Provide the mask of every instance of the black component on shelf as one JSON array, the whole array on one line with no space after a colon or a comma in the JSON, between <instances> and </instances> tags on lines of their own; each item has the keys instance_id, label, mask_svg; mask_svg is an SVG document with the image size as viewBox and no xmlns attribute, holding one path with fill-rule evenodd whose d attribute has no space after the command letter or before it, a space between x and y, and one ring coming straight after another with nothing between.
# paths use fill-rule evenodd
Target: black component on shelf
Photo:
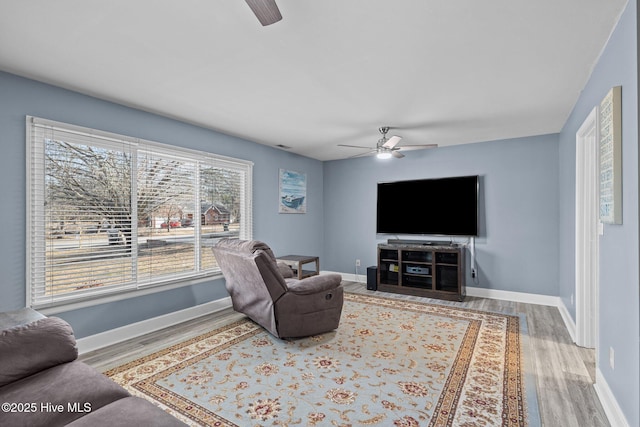
<instances>
[{"instance_id":1,"label":"black component on shelf","mask_svg":"<svg viewBox=\"0 0 640 427\"><path fill-rule=\"evenodd\" d=\"M408 287L420 288L425 289L432 289L432 277L428 276L422 276L404 275L402 278L402 282L403 286Z\"/></svg>"},{"instance_id":2,"label":"black component on shelf","mask_svg":"<svg viewBox=\"0 0 640 427\"><path fill-rule=\"evenodd\" d=\"M433 259L433 252L429 251L402 251L402 257L403 261L407 262L408 261L420 262L431 263Z\"/></svg>"},{"instance_id":3,"label":"black component on shelf","mask_svg":"<svg viewBox=\"0 0 640 427\"><path fill-rule=\"evenodd\" d=\"M421 265L409 264L405 263L404 265L403 263L404 268L404 272L406 273L418 275L430 275L432 270L430 265Z\"/></svg>"},{"instance_id":4,"label":"black component on shelf","mask_svg":"<svg viewBox=\"0 0 640 427\"><path fill-rule=\"evenodd\" d=\"M457 264L458 262L458 253L456 252L440 252L436 253L436 262L439 263Z\"/></svg>"},{"instance_id":5,"label":"black component on shelf","mask_svg":"<svg viewBox=\"0 0 640 427\"><path fill-rule=\"evenodd\" d=\"M436 268L436 289L446 291L455 292L457 291L458 271L457 266L437 265Z\"/></svg>"},{"instance_id":6,"label":"black component on shelf","mask_svg":"<svg viewBox=\"0 0 640 427\"><path fill-rule=\"evenodd\" d=\"M380 259L389 260L393 260L397 261L399 256L397 250L381 250L381 251L379 255Z\"/></svg>"},{"instance_id":7,"label":"black component on shelf","mask_svg":"<svg viewBox=\"0 0 640 427\"><path fill-rule=\"evenodd\" d=\"M398 261L380 260L378 267L378 285L382 284L393 285L399 285L399 265Z\"/></svg>"}]
</instances>

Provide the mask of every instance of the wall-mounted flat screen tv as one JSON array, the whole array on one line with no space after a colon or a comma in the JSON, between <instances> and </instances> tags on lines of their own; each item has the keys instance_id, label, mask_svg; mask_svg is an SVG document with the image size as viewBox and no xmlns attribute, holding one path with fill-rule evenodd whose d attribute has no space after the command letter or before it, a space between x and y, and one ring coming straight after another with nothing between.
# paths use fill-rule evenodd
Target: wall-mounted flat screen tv
<instances>
[{"instance_id":1,"label":"wall-mounted flat screen tv","mask_svg":"<svg viewBox=\"0 0 640 427\"><path fill-rule=\"evenodd\" d=\"M478 206L479 176L460 176L434 179L424 179L378 183L377 190L377 234L410 234L433 235L478 236Z\"/></svg>"}]
</instances>

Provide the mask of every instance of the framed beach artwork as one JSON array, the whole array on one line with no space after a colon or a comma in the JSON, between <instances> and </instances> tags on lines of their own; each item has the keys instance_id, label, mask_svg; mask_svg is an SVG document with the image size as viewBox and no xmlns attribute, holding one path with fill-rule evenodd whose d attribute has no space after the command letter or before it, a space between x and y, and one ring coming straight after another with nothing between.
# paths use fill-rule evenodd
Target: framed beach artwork
<instances>
[{"instance_id":1,"label":"framed beach artwork","mask_svg":"<svg viewBox=\"0 0 640 427\"><path fill-rule=\"evenodd\" d=\"M306 190L307 186L306 179L306 173L282 169L279 169L279 204L278 213L306 213Z\"/></svg>"}]
</instances>

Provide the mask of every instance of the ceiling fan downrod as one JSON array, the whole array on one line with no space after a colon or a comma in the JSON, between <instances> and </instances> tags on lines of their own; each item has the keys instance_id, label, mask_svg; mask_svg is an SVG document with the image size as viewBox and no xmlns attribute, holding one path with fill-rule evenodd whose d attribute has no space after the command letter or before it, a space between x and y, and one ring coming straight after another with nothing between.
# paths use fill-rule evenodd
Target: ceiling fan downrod
<instances>
[{"instance_id":1,"label":"ceiling fan downrod","mask_svg":"<svg viewBox=\"0 0 640 427\"><path fill-rule=\"evenodd\" d=\"M381 139L377 142L379 142L378 146L384 144L387 140L386 134L387 134L390 129L388 126L380 126L378 130L382 135Z\"/></svg>"}]
</instances>

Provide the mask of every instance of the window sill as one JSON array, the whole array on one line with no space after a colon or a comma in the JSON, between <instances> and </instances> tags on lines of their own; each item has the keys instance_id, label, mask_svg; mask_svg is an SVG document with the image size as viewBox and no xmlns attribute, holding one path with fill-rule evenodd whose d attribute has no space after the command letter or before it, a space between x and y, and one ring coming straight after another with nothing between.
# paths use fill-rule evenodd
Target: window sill
<instances>
[{"instance_id":1,"label":"window sill","mask_svg":"<svg viewBox=\"0 0 640 427\"><path fill-rule=\"evenodd\" d=\"M138 297L180 288L190 286L196 285L210 281L218 280L223 278L223 274L219 272L209 276L202 277L159 285L146 287L140 289L115 292L99 296L94 296L82 300L78 300L60 303L50 306L46 306L34 307L34 309L43 314L48 316L94 306Z\"/></svg>"}]
</instances>

